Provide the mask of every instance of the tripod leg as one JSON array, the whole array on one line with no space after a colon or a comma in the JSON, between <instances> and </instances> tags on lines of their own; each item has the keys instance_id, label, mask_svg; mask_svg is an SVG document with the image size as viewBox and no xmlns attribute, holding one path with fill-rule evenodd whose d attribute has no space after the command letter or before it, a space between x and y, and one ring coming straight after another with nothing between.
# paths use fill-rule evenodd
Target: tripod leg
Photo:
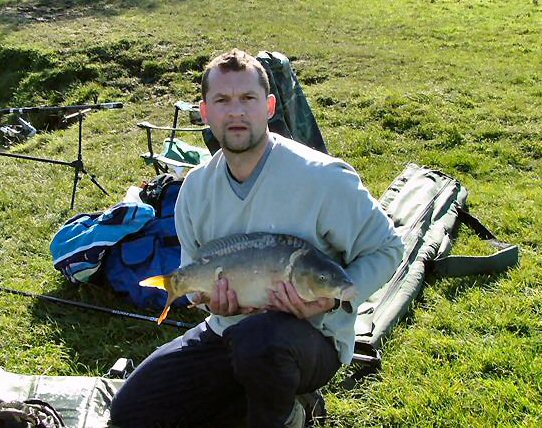
<instances>
[{"instance_id":1,"label":"tripod leg","mask_svg":"<svg viewBox=\"0 0 542 428\"><path fill-rule=\"evenodd\" d=\"M82 168L81 170L84 174L88 175L90 179L105 195L109 196L109 194L103 186L99 183L94 175L87 172L86 169Z\"/></svg>"},{"instance_id":2,"label":"tripod leg","mask_svg":"<svg viewBox=\"0 0 542 428\"><path fill-rule=\"evenodd\" d=\"M80 179L79 171L81 171L77 168L75 168L74 178L72 192L71 199L70 210L73 210L74 208L75 199L77 187L78 183Z\"/></svg>"},{"instance_id":3,"label":"tripod leg","mask_svg":"<svg viewBox=\"0 0 542 428\"><path fill-rule=\"evenodd\" d=\"M160 173L160 167L157 160L153 160L153 165L155 169L156 173L156 175L159 175Z\"/></svg>"},{"instance_id":4,"label":"tripod leg","mask_svg":"<svg viewBox=\"0 0 542 428\"><path fill-rule=\"evenodd\" d=\"M109 194L104 187L100 185L98 181L96 180L95 175L89 174L89 177L92 182L106 195L109 196Z\"/></svg>"}]
</instances>

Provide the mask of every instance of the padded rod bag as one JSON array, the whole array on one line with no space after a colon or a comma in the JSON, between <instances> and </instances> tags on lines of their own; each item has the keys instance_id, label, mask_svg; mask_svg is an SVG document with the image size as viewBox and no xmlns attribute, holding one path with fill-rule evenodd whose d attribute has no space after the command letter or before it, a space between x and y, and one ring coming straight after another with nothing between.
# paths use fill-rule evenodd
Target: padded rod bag
<instances>
[{"instance_id":1,"label":"padded rod bag","mask_svg":"<svg viewBox=\"0 0 542 428\"><path fill-rule=\"evenodd\" d=\"M492 233L474 217L466 211L467 190L455 179L441 172L409 163L404 171L396 178L380 198L380 202L404 240L405 251L400 265L391 279L359 307L355 327L356 340L354 360L376 367L380 365L380 349L385 338L402 318L422 288L426 273L433 272L442 276L461 276L475 274L490 274L502 272L518 263L518 247L498 241ZM497 248L497 252L489 256L448 256L452 246L453 238L461 222L473 229L477 235Z\"/></svg>"}]
</instances>

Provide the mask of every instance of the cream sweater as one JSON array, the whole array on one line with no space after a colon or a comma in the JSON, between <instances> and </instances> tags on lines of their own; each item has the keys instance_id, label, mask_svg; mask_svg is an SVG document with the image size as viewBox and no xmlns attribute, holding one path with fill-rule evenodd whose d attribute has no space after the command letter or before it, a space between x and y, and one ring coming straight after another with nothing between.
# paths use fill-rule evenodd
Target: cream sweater
<instances>
[{"instance_id":1,"label":"cream sweater","mask_svg":"<svg viewBox=\"0 0 542 428\"><path fill-rule=\"evenodd\" d=\"M220 149L208 163L197 167L188 174L182 187L175 208L176 227L182 250L182 266L190 263L198 247L212 240L236 233L262 232L291 234L306 240L345 266L358 288L358 299L352 303L355 312L348 314L341 309L311 318L310 322L325 335L332 337L342 363L349 363L353 357L356 308L389 280L401 260L403 245L392 224L377 202L362 184L354 169L347 163L272 133L273 149L246 199L240 200L233 191L228 181L225 157ZM218 335L247 315L224 317L211 314L206 320Z\"/></svg>"}]
</instances>

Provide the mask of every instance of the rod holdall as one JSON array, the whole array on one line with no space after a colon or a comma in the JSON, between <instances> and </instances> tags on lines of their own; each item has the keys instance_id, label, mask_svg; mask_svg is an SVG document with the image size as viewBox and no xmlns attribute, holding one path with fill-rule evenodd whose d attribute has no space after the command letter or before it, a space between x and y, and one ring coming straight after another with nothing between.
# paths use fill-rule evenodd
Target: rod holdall
<instances>
[{"instance_id":1,"label":"rod holdall","mask_svg":"<svg viewBox=\"0 0 542 428\"><path fill-rule=\"evenodd\" d=\"M504 272L519 263L519 250L518 246L502 242L478 219L467 210L467 189L457 180L442 172L410 163L390 185L379 201L402 237L405 249L401 263L390 280L359 306L355 324L356 341L353 362L370 366L377 370L381 363L381 349L384 341L396 325L403 317L424 286L427 274L431 273L438 277L456 277L470 275L490 275ZM460 224L462 224L473 230L477 236L491 245L496 251L489 255L449 255Z\"/></svg>"}]
</instances>

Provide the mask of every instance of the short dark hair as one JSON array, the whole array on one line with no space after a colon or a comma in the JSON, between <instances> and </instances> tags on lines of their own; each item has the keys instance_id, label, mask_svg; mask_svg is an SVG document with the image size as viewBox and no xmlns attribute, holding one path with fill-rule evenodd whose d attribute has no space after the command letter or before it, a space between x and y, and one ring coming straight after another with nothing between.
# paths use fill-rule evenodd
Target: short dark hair
<instances>
[{"instance_id":1,"label":"short dark hair","mask_svg":"<svg viewBox=\"0 0 542 428\"><path fill-rule=\"evenodd\" d=\"M270 94L270 86L267 74L264 68L256 58L241 50L235 48L230 51L222 54L211 60L207 65L204 70L202 77L201 91L203 101L205 101L209 86L209 74L212 69L217 68L222 72L237 71L244 71L251 67L257 71L259 82L264 89L266 96Z\"/></svg>"}]
</instances>

